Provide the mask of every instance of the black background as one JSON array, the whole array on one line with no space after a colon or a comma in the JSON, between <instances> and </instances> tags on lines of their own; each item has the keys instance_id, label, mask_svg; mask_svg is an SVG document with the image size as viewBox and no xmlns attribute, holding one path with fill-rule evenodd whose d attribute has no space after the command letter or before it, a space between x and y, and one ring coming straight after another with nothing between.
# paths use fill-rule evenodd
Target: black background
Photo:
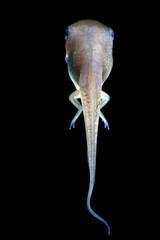
<instances>
[{"instance_id":1,"label":"black background","mask_svg":"<svg viewBox=\"0 0 160 240\"><path fill-rule=\"evenodd\" d=\"M88 171L86 142L83 115L76 121L76 128L69 131L69 125L77 109L69 101L68 96L74 91L74 87L68 75L65 60L65 51L64 28L81 19L95 19L112 28L115 34L113 53L114 63L112 71L102 89L110 95L111 100L102 110L110 125L110 131L106 130L100 120L97 150L97 162L96 181L91 204L94 210L109 222L111 229L111 235L108 239L128 238L133 237L144 239L146 235L154 239L159 239L160 216L159 209L160 199L158 195L159 189L158 180L159 176L158 127L158 97L156 83L156 74L154 70L156 68L155 51L157 51L156 38L156 30L154 19L150 20L144 10L131 6L110 6L103 3L97 3L93 6L86 3L74 2L55 6L51 5L30 5L22 8L20 14L14 16L16 21L10 24L13 31L12 38L16 46L14 50L17 57L16 67L12 69L16 80L9 86L14 87L14 99L10 104L12 111L11 136L10 140L12 144L11 153L16 160L9 164L9 169L13 176L12 180L9 184L9 193L13 204L8 203L12 217L10 218L11 224L16 221L17 225L13 232L23 237L28 236L43 236L47 239L56 238L60 239L65 237L70 239L99 237L97 239L107 239L107 230L103 224L91 216L86 208L86 202L89 180Z\"/></svg>"}]
</instances>

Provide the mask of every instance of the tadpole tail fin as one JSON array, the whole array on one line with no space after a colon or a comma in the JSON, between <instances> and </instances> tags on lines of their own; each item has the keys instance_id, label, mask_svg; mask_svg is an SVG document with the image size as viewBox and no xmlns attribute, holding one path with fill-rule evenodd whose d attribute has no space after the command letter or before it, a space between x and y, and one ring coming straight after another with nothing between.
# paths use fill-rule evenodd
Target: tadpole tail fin
<instances>
[{"instance_id":1,"label":"tadpole tail fin","mask_svg":"<svg viewBox=\"0 0 160 240\"><path fill-rule=\"evenodd\" d=\"M105 224L108 229L108 237L110 234L110 227L107 221L100 216L92 210L90 203L93 189L92 183L90 183L89 190L87 198L87 208L91 215L93 216Z\"/></svg>"},{"instance_id":2,"label":"tadpole tail fin","mask_svg":"<svg viewBox=\"0 0 160 240\"><path fill-rule=\"evenodd\" d=\"M101 88L102 78L102 73L101 71L97 71L96 67L92 66L88 71L88 74L82 74L80 77L81 101L82 100L83 111L85 124L86 133L88 158L89 172L90 179L89 186L87 201L87 207L92 216L93 216L102 222L107 226L108 230L108 235L110 235L110 228L108 223L101 217L93 211L90 205L91 198L94 186L95 179L96 165L96 158L97 138L98 132L99 116L100 112L101 94L102 86Z\"/></svg>"}]
</instances>

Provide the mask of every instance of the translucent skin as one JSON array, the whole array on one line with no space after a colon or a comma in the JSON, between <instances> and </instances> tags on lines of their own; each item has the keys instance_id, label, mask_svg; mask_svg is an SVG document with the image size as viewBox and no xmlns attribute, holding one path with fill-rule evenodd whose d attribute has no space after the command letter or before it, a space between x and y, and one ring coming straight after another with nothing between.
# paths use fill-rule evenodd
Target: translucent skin
<instances>
[{"instance_id":1,"label":"translucent skin","mask_svg":"<svg viewBox=\"0 0 160 240\"><path fill-rule=\"evenodd\" d=\"M113 63L112 51L113 45L113 30L110 28L96 21L92 20L81 20L71 25L67 28L66 51L66 61L68 65L68 70L70 77L74 84L77 90L70 95L70 100L78 109L78 111L71 123L71 127L75 127L75 122L83 110L85 124L87 143L88 159L90 178L90 180L87 201L87 206L90 213L95 217L101 221L107 226L108 230L108 236L110 233L110 228L108 223L91 209L90 202L94 186L95 179L96 163L96 157L97 139L99 119L100 116L109 130L109 126L107 121L103 115L100 110L109 100L109 95L102 91L102 86L105 81L108 77L111 71ZM80 102L76 99L81 98L82 106Z\"/></svg>"}]
</instances>

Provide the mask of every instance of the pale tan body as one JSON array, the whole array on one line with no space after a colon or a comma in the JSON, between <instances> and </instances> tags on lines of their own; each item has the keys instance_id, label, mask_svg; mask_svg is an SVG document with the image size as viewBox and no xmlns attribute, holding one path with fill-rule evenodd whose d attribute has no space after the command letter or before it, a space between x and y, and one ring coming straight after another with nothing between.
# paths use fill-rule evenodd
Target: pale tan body
<instances>
[{"instance_id":1,"label":"pale tan body","mask_svg":"<svg viewBox=\"0 0 160 240\"><path fill-rule=\"evenodd\" d=\"M71 78L77 90L69 96L70 101L78 108L78 111L71 123L70 128L75 126L75 122L83 110L84 117L87 141L88 158L90 175L90 181L87 202L87 207L91 214L106 224L108 228L108 234L110 233L110 229L108 223L91 209L90 202L95 180L96 162L97 134L98 131L99 117L104 121L105 127L109 127L108 123L104 116L100 110L109 100L109 95L102 91L102 86L105 81L108 77L112 68L113 62L112 54L113 40L113 30L98 22L93 20L83 20L75 23L71 25L67 28L66 51L66 61L68 64L68 71ZM81 100L82 104L77 100L79 97Z\"/></svg>"}]
</instances>

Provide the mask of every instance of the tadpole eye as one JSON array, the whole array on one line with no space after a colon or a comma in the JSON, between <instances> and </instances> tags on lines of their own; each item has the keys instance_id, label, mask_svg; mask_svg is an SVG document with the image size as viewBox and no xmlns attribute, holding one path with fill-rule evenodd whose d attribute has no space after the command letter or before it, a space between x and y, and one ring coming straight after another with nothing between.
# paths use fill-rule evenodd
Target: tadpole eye
<instances>
[{"instance_id":1,"label":"tadpole eye","mask_svg":"<svg viewBox=\"0 0 160 240\"><path fill-rule=\"evenodd\" d=\"M69 28L67 26L65 29L65 40L67 40L68 36L68 32Z\"/></svg>"},{"instance_id":2,"label":"tadpole eye","mask_svg":"<svg viewBox=\"0 0 160 240\"><path fill-rule=\"evenodd\" d=\"M114 41L114 32L115 31L111 30L111 36Z\"/></svg>"},{"instance_id":3,"label":"tadpole eye","mask_svg":"<svg viewBox=\"0 0 160 240\"><path fill-rule=\"evenodd\" d=\"M68 56L66 54L65 59L66 63L68 63Z\"/></svg>"},{"instance_id":4,"label":"tadpole eye","mask_svg":"<svg viewBox=\"0 0 160 240\"><path fill-rule=\"evenodd\" d=\"M112 31L112 37L114 41L114 31Z\"/></svg>"}]
</instances>

